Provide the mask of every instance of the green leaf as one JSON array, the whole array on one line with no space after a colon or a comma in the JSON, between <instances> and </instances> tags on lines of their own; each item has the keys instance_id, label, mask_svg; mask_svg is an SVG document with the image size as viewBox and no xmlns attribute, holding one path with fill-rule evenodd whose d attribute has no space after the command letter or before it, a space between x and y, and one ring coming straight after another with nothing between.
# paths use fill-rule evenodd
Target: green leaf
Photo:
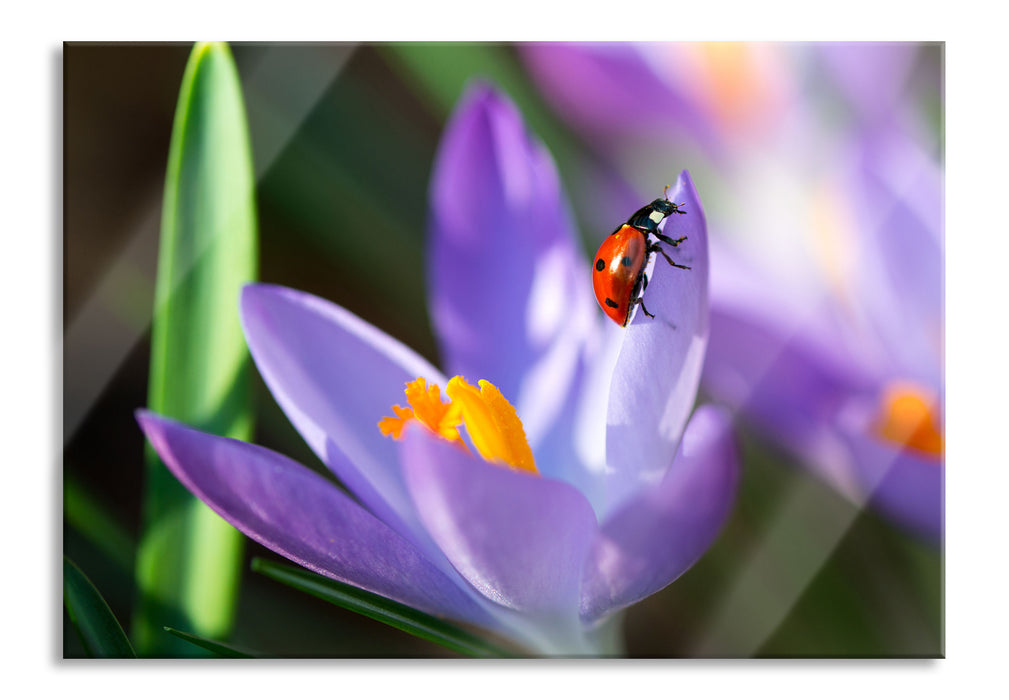
<instances>
[{"instance_id":1,"label":"green leaf","mask_svg":"<svg viewBox=\"0 0 1009 700\"><path fill-rule=\"evenodd\" d=\"M177 637L213 653L215 656L225 658L256 658L256 655L246 652L220 642L191 634L166 626L164 630Z\"/></svg>"},{"instance_id":2,"label":"green leaf","mask_svg":"<svg viewBox=\"0 0 1009 700\"><path fill-rule=\"evenodd\" d=\"M78 633L88 656L106 658L134 658L135 653L126 635L105 600L91 582L76 565L64 555L63 562L63 583L64 603L71 621Z\"/></svg>"},{"instance_id":3,"label":"green leaf","mask_svg":"<svg viewBox=\"0 0 1009 700\"><path fill-rule=\"evenodd\" d=\"M241 286L257 277L257 246L254 169L240 81L230 50L224 43L200 43L194 47L184 74L173 129L167 169L152 330L149 409L217 435L249 440L252 430L248 353L239 324L238 303ZM139 653L146 655L193 654L194 647L162 632L165 625L190 629L209 637L226 637L233 624L243 544L242 535L184 490L148 447L144 529L137 556L136 575L141 597L133 625Z\"/></svg>"},{"instance_id":4,"label":"green leaf","mask_svg":"<svg viewBox=\"0 0 1009 700\"><path fill-rule=\"evenodd\" d=\"M252 562L252 569L275 580L334 604L384 623L410 634L435 643L465 655L476 657L515 657L516 653L481 638L455 625L397 602L347 584L333 580L300 568L256 558Z\"/></svg>"}]
</instances>

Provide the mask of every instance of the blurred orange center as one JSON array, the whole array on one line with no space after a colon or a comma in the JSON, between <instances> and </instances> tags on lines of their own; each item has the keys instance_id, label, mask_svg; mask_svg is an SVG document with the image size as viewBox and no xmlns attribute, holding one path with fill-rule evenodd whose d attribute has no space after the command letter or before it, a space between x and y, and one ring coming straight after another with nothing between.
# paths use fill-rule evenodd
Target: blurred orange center
<instances>
[{"instance_id":1,"label":"blurred orange center","mask_svg":"<svg viewBox=\"0 0 1009 700\"><path fill-rule=\"evenodd\" d=\"M760 98L761 80L751 61L751 57L744 44L724 42L703 43L701 51L708 70L708 78L712 91L713 107L724 122L731 123L742 121L747 113L747 107L757 104Z\"/></svg>"},{"instance_id":2,"label":"blurred orange center","mask_svg":"<svg viewBox=\"0 0 1009 700\"><path fill-rule=\"evenodd\" d=\"M398 440L402 438L405 426L412 420L417 420L433 433L469 452L459 433L458 426L463 423L474 447L485 460L535 474L538 472L520 420L514 408L494 385L484 380L479 381L479 390L466 382L461 376L450 379L445 389L450 401L442 402L440 388L436 384L428 387L423 377L407 383L405 392L409 407L391 406L395 417L385 416L378 423L379 431Z\"/></svg>"},{"instance_id":3,"label":"blurred orange center","mask_svg":"<svg viewBox=\"0 0 1009 700\"><path fill-rule=\"evenodd\" d=\"M875 434L884 439L935 456L941 456L944 446L944 442L937 398L934 394L923 387L909 382L894 382L887 386L883 393L880 409L874 428Z\"/></svg>"}]
</instances>

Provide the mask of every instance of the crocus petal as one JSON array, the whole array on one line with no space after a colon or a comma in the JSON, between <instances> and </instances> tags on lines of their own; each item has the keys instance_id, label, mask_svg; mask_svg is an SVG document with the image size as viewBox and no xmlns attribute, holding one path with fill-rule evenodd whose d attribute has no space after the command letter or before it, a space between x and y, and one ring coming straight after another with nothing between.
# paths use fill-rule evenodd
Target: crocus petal
<instances>
[{"instance_id":1,"label":"crocus petal","mask_svg":"<svg viewBox=\"0 0 1009 700\"><path fill-rule=\"evenodd\" d=\"M944 469L941 459L909 449L902 449L867 433L846 433L847 442L851 450L855 471L864 494L872 504L909 530L934 543L942 538L943 528Z\"/></svg>"},{"instance_id":2,"label":"crocus petal","mask_svg":"<svg viewBox=\"0 0 1009 700\"><path fill-rule=\"evenodd\" d=\"M148 412L138 412L138 422L167 467L193 493L243 533L272 550L317 573L377 593L428 613L481 624L490 623L490 617L474 601L430 562L417 549L319 475L285 457L258 446L206 434Z\"/></svg>"},{"instance_id":3,"label":"crocus petal","mask_svg":"<svg viewBox=\"0 0 1009 700\"><path fill-rule=\"evenodd\" d=\"M876 367L851 340L853 335L834 314L834 300L824 292L799 294L752 266L745 265L723 245L713 245L711 331L702 380L705 393L739 412L745 421L805 460L814 472L852 499L858 494L846 457L846 450L836 430L835 419L838 410L852 395L873 392L881 379Z\"/></svg>"},{"instance_id":4,"label":"crocus petal","mask_svg":"<svg viewBox=\"0 0 1009 700\"><path fill-rule=\"evenodd\" d=\"M567 43L532 43L521 46L521 54L530 71L540 84L544 95L566 119L597 135L628 134L650 127L667 129L681 122L694 133L709 139L711 130L689 100L657 73L644 47L632 44L614 43L587 44Z\"/></svg>"},{"instance_id":5,"label":"crocus petal","mask_svg":"<svg viewBox=\"0 0 1009 700\"><path fill-rule=\"evenodd\" d=\"M607 332L616 333L621 330L608 319L599 317L596 341L577 359L574 380L575 391L570 393L557 421L544 440L537 445L535 455L540 473L544 476L561 480L571 484L595 506L597 499L603 503L600 474L606 471L605 456L605 403L618 343L611 344L614 348L613 359L605 362L597 359L608 346L603 342L607 337Z\"/></svg>"},{"instance_id":6,"label":"crocus petal","mask_svg":"<svg viewBox=\"0 0 1009 700\"><path fill-rule=\"evenodd\" d=\"M702 555L715 539L730 512L739 476L738 458L727 411L703 405L697 410L686 429L678 455L661 483L638 494L605 521L592 546L583 584L581 610L582 619L590 623L658 591L680 576Z\"/></svg>"},{"instance_id":7,"label":"crocus petal","mask_svg":"<svg viewBox=\"0 0 1009 700\"><path fill-rule=\"evenodd\" d=\"M807 461L808 466L823 479L851 498L857 493L834 422L837 410L854 392L869 391L873 381L826 346L798 329L787 330L769 319L741 314L727 308L714 306L711 315L711 341L704 369L704 388L712 397L737 409L744 419L771 439Z\"/></svg>"},{"instance_id":8,"label":"crocus petal","mask_svg":"<svg viewBox=\"0 0 1009 700\"><path fill-rule=\"evenodd\" d=\"M815 47L834 81L862 118L871 122L887 117L900 102L910 69L914 60L918 45L910 42L853 42L820 44Z\"/></svg>"},{"instance_id":9,"label":"crocus petal","mask_svg":"<svg viewBox=\"0 0 1009 700\"><path fill-rule=\"evenodd\" d=\"M447 127L438 152L431 190L431 252L428 262L432 318L447 371L471 380L490 379L519 411L532 447L536 446L556 418L570 390L577 353L594 314L594 305L585 282L587 265L577 249L571 220L553 161L547 151L527 131L515 106L487 85L477 84L467 91Z\"/></svg>"},{"instance_id":10,"label":"crocus petal","mask_svg":"<svg viewBox=\"0 0 1009 700\"><path fill-rule=\"evenodd\" d=\"M844 402L855 385L852 375L832 359L831 353L822 352L801 334L790 335L767 320L735 314L714 306L711 317L712 331L704 378L705 388L712 397L736 408L748 423L808 461L811 468L835 487L850 495L854 494L852 481L844 460L843 448L831 424L837 408Z\"/></svg>"},{"instance_id":11,"label":"crocus petal","mask_svg":"<svg viewBox=\"0 0 1009 700\"><path fill-rule=\"evenodd\" d=\"M498 604L525 613L576 613L581 570L597 523L586 499L569 484L490 464L416 429L409 431L400 448L407 482L424 524L454 566L476 589Z\"/></svg>"},{"instance_id":12,"label":"crocus petal","mask_svg":"<svg viewBox=\"0 0 1009 700\"><path fill-rule=\"evenodd\" d=\"M445 388L445 379L434 367L407 347L338 306L308 294L272 285L249 285L242 290L241 317L247 343L258 368L275 399L316 454L369 509L390 526L429 549L402 480L395 441L383 435L377 427L378 420L391 414L391 405L402 402L406 383L419 377Z\"/></svg>"},{"instance_id":13,"label":"crocus petal","mask_svg":"<svg viewBox=\"0 0 1009 700\"><path fill-rule=\"evenodd\" d=\"M934 385L941 383L943 336L942 320L943 300L943 171L936 158L914 140L896 129L886 129L867 135L861 146L862 158L852 188L857 195L862 250L854 290L875 335L891 359L894 370L906 378Z\"/></svg>"},{"instance_id":14,"label":"crocus petal","mask_svg":"<svg viewBox=\"0 0 1009 700\"><path fill-rule=\"evenodd\" d=\"M671 464L682 432L695 400L708 338L708 243L704 212L688 173L684 170L669 198L685 205L686 215L672 214L663 231L672 238L687 237L678 247L664 246L675 262L692 267L687 270L672 267L657 253L650 281L643 297L646 307L656 318L649 318L639 311L626 331L612 376L607 406L606 459L608 468L606 492L611 507L644 483L657 483Z\"/></svg>"}]
</instances>

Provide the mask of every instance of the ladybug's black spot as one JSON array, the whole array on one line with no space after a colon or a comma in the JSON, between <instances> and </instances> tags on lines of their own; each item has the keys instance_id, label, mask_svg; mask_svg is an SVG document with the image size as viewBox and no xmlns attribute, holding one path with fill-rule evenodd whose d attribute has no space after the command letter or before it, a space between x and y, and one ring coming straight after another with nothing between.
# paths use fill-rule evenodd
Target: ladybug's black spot
<instances>
[{"instance_id":1,"label":"ladybug's black spot","mask_svg":"<svg viewBox=\"0 0 1009 700\"><path fill-rule=\"evenodd\" d=\"M627 256L624 256L621 260L621 265L625 267L630 267L630 266L632 262L631 258Z\"/></svg>"},{"instance_id":2,"label":"ladybug's black spot","mask_svg":"<svg viewBox=\"0 0 1009 700\"><path fill-rule=\"evenodd\" d=\"M605 267L605 263L603 259L599 258L597 261L595 266L597 271L602 271Z\"/></svg>"},{"instance_id":3,"label":"ladybug's black spot","mask_svg":"<svg viewBox=\"0 0 1009 700\"><path fill-rule=\"evenodd\" d=\"M619 307L618 303L617 303L608 297L605 300L606 305L612 308L617 308Z\"/></svg>"}]
</instances>

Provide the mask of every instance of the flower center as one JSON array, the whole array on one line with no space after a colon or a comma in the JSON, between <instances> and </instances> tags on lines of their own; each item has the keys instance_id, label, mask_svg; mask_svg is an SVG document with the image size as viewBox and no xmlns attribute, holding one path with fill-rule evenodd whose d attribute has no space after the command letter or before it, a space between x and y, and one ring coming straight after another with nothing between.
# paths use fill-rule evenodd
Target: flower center
<instances>
[{"instance_id":1,"label":"flower center","mask_svg":"<svg viewBox=\"0 0 1009 700\"><path fill-rule=\"evenodd\" d=\"M893 382L886 387L883 393L880 410L873 427L876 434L883 439L935 456L941 456L944 446L944 441L937 397L924 387L910 382Z\"/></svg>"},{"instance_id":2,"label":"flower center","mask_svg":"<svg viewBox=\"0 0 1009 700\"><path fill-rule=\"evenodd\" d=\"M707 43L702 45L701 53L713 90L714 107L720 118L727 122L737 122L747 111L746 107L756 103L759 98L760 77L756 72L746 46L735 43Z\"/></svg>"},{"instance_id":3,"label":"flower center","mask_svg":"<svg viewBox=\"0 0 1009 700\"><path fill-rule=\"evenodd\" d=\"M378 428L383 434L401 440L408 421L417 420L433 433L469 451L459 433L458 426L463 423L473 445L485 460L535 474L538 473L522 424L514 408L494 385L484 379L479 381L479 390L466 382L462 377L456 376L449 380L445 391L451 401L442 402L440 388L436 385L427 386L425 379L420 378L407 383L405 392L409 407L392 406L395 417L386 416L379 421Z\"/></svg>"}]
</instances>

